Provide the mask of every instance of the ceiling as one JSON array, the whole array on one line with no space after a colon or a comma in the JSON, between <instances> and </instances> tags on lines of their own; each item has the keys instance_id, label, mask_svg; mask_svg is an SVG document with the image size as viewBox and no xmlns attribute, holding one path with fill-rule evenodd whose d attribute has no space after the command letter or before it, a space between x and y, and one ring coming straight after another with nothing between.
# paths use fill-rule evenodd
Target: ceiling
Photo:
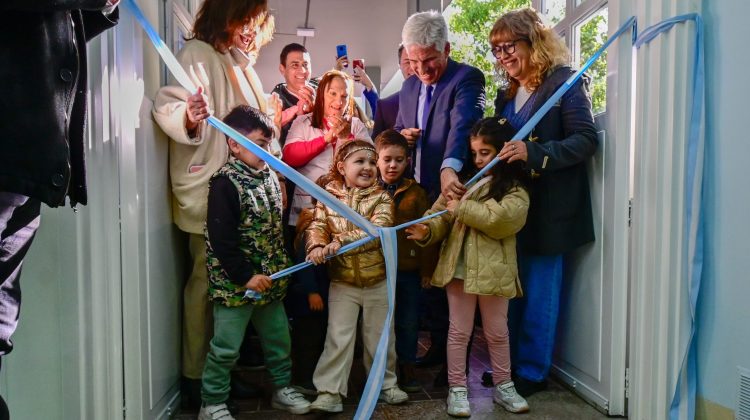
<instances>
[{"instance_id":1,"label":"ceiling","mask_svg":"<svg viewBox=\"0 0 750 420\"><path fill-rule=\"evenodd\" d=\"M408 16L418 10L438 9L447 7L450 0L269 0L269 6L276 20L276 31L273 41L263 48L255 68L266 90L270 91L276 83L282 82L283 78L278 69L280 52L285 45L293 42L304 43L311 56L313 76L318 76L334 66L336 54L336 45L347 44L349 58L364 58L368 73L377 85L384 86L398 70L397 51L400 40L402 27ZM315 36L310 38L296 37L296 28L304 26L315 29Z\"/></svg>"}]
</instances>

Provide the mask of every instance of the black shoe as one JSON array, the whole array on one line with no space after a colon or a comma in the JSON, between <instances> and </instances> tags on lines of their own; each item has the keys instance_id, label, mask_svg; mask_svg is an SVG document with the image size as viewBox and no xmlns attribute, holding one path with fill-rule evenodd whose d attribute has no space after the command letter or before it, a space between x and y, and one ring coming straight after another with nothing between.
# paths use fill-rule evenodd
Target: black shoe
<instances>
[{"instance_id":1,"label":"black shoe","mask_svg":"<svg viewBox=\"0 0 750 420\"><path fill-rule=\"evenodd\" d=\"M489 388L492 388L494 385L492 375L492 370L488 370L484 371L481 378L481 382L482 386Z\"/></svg>"},{"instance_id":2,"label":"black shoe","mask_svg":"<svg viewBox=\"0 0 750 420\"><path fill-rule=\"evenodd\" d=\"M262 396L262 391L260 387L243 379L238 373L231 373L230 390L230 395L232 398L244 400L254 398L258 398Z\"/></svg>"},{"instance_id":3,"label":"black shoe","mask_svg":"<svg viewBox=\"0 0 750 420\"><path fill-rule=\"evenodd\" d=\"M425 368L437 366L446 363L446 352L445 348L440 349L436 349L431 346L429 350L422 357L418 357L416 361L415 366L419 368Z\"/></svg>"},{"instance_id":4,"label":"black shoe","mask_svg":"<svg viewBox=\"0 0 750 420\"><path fill-rule=\"evenodd\" d=\"M238 414L239 414L240 410L239 406L235 400L231 398L225 402L227 409L233 417L234 416Z\"/></svg>"},{"instance_id":5,"label":"black shoe","mask_svg":"<svg viewBox=\"0 0 750 420\"><path fill-rule=\"evenodd\" d=\"M201 393L201 389L202 383L201 379L195 379L183 377L181 381L182 407L188 410L195 411L199 410L202 404Z\"/></svg>"},{"instance_id":6,"label":"black shoe","mask_svg":"<svg viewBox=\"0 0 750 420\"><path fill-rule=\"evenodd\" d=\"M447 369L447 365L444 364L443 366L436 376L432 385L436 388L447 387L448 383Z\"/></svg>"},{"instance_id":7,"label":"black shoe","mask_svg":"<svg viewBox=\"0 0 750 420\"><path fill-rule=\"evenodd\" d=\"M538 392L543 391L547 389L547 381L545 380L540 382L534 381L529 380L519 376L515 376L513 379L516 391L522 396L526 398Z\"/></svg>"}]
</instances>

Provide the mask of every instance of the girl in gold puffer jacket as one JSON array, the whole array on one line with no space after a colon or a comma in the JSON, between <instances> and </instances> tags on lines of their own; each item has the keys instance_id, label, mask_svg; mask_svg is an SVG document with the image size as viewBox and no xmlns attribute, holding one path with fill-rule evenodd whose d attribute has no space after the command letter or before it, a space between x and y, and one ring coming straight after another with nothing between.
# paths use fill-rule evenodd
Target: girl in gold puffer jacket
<instances>
[{"instance_id":1,"label":"girl in gold puffer jacket","mask_svg":"<svg viewBox=\"0 0 750 420\"><path fill-rule=\"evenodd\" d=\"M365 370L369 372L388 310L385 264L378 239L342 255L333 257L327 264L330 281L328 326L324 348L313 375L313 382L319 393L311 408L319 411L342 412L342 397L347 395L347 383L353 357L358 315L361 307L363 313L362 330ZM393 226L393 201L389 194L377 184L376 152L371 142L355 140L342 145L337 151L325 189L377 226ZM327 256L336 254L340 247L364 238L367 234L338 213L319 202L316 207L313 220L307 230L307 260L317 264L323 263ZM393 324L391 322L387 361L380 399L392 405L408 401L408 395L398 388L395 372L396 359Z\"/></svg>"},{"instance_id":2,"label":"girl in gold puffer jacket","mask_svg":"<svg viewBox=\"0 0 750 420\"><path fill-rule=\"evenodd\" d=\"M445 287L448 299L450 322L447 348L449 393L447 407L448 415L468 418L470 411L467 395L465 367L467 346L473 327L475 310L478 304L481 313L483 329L488 345L495 387L494 400L510 412L523 412L529 409L527 402L517 393L511 380L507 317L509 299L520 296L522 292L518 276L515 235L525 225L529 204L529 198L523 160L513 163L501 162L490 169L487 175L468 190L460 199L440 197L427 214L447 209L448 213L407 228L408 237L425 246L442 242L439 261L432 278L432 286ZM471 132L470 147L475 165L479 170L493 160L508 139L512 138L514 130L505 119L487 118L476 123Z\"/></svg>"}]
</instances>

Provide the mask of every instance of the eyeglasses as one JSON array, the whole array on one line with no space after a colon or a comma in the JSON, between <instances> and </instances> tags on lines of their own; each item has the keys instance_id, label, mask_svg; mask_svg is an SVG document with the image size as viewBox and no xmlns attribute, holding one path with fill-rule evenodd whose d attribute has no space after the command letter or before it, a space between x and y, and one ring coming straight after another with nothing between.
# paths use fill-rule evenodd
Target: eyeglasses
<instances>
[{"instance_id":1,"label":"eyeglasses","mask_svg":"<svg viewBox=\"0 0 750 420\"><path fill-rule=\"evenodd\" d=\"M516 43L520 41L524 41L525 39L522 38L511 41L511 42L498 45L494 45L491 49L493 56L498 59L502 58L502 52L505 52L505 54L510 55L514 54L516 51Z\"/></svg>"}]
</instances>

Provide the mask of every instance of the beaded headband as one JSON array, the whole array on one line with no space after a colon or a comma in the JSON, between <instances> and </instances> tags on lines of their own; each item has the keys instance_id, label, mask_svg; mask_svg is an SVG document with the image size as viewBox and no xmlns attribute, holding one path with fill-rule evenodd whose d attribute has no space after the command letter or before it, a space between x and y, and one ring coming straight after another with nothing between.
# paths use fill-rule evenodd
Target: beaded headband
<instances>
[{"instance_id":1,"label":"beaded headband","mask_svg":"<svg viewBox=\"0 0 750 420\"><path fill-rule=\"evenodd\" d=\"M357 147L351 150L347 153L346 153L342 159L342 161L344 161L350 156L355 153L359 151L366 150L374 152L376 152L374 148L370 146L360 146L362 147Z\"/></svg>"}]
</instances>

